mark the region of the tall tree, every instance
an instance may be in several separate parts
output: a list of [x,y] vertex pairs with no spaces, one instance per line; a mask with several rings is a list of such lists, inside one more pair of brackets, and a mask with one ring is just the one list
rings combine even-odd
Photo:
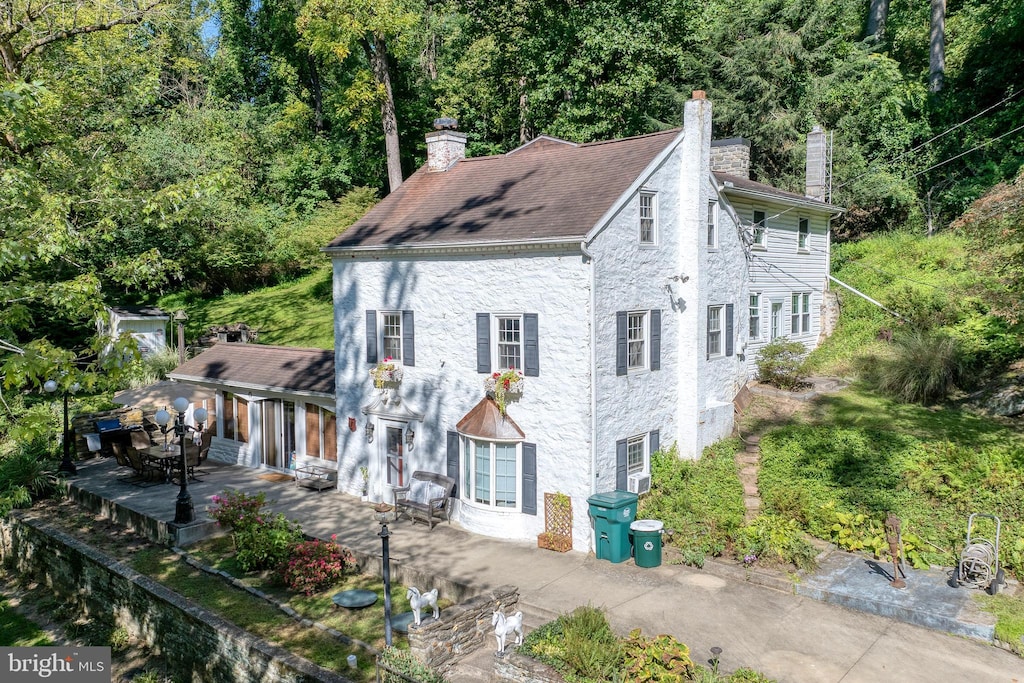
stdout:
[[866,28],[866,35],[878,39],[883,38],[889,10],[889,0],[871,0]]
[[945,34],[946,0],[931,0],[929,53],[930,57],[929,82],[929,89],[933,92],[939,92],[943,88],[945,72]]

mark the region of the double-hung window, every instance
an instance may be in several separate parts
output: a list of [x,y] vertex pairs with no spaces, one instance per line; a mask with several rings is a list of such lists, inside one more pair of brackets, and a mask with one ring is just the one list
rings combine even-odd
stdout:
[[708,204],[707,229],[707,237],[706,244],[709,249],[713,249],[718,247],[718,202],[711,200]]
[[810,234],[809,227],[809,220],[806,218],[800,218],[798,222],[798,251],[805,252],[809,250],[809,238]]
[[495,316],[497,345],[496,351],[497,368],[508,368],[521,369],[523,356],[522,341],[522,316]]
[[749,339],[759,339],[761,336],[761,299],[759,293],[751,293],[749,296],[749,319],[748,323],[749,329]]
[[402,316],[401,312],[381,312],[380,317],[381,341],[381,347],[384,357],[389,357],[397,361],[402,360]]
[[628,370],[637,370],[646,367],[647,323],[647,311],[641,312],[630,312],[627,317]]
[[513,442],[497,442],[464,437],[464,457],[462,497],[475,503],[497,508],[516,509],[519,505],[519,445]]
[[810,293],[793,293],[791,299],[791,334],[802,334],[810,332]]
[[649,471],[649,462],[647,458],[647,434],[633,436],[628,438],[626,444],[627,475],[642,474]]
[[639,243],[645,245],[652,245],[656,243],[657,220],[657,197],[655,193],[649,192],[641,192],[639,195]]
[[764,211],[755,210],[753,213],[753,230],[752,235],[753,245],[760,248],[767,248],[767,238],[766,215]]
[[708,306],[707,329],[707,355],[710,357],[715,357],[723,355],[722,340],[722,332],[723,312],[724,306],[720,305]]
[[386,311],[366,310],[366,361],[374,365],[387,357],[406,366],[415,366],[415,351],[414,316],[412,310]]
[[488,374],[510,368],[521,370],[525,376],[539,376],[539,332],[538,313],[501,313],[497,314],[476,313],[476,336],[477,372]]

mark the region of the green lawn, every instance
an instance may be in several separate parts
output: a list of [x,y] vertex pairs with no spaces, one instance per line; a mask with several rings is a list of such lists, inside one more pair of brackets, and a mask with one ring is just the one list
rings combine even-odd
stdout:
[[12,647],[48,646],[53,644],[49,637],[31,621],[14,610],[0,594],[0,646]]
[[244,323],[258,330],[260,343],[326,349],[334,349],[332,285],[332,269],[327,265],[311,274],[290,282],[241,294],[232,294],[210,299],[204,299],[193,294],[178,293],[162,297],[156,304],[166,311],[185,310],[189,318],[186,324],[186,338],[190,340],[198,337],[213,325]]

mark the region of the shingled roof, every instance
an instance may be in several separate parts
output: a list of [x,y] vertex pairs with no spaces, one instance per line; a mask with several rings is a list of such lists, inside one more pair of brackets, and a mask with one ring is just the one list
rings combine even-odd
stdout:
[[776,197],[781,200],[793,202],[798,202],[808,205],[818,205],[822,210],[834,211],[840,208],[811,197],[779,189],[775,187],[739,176],[713,171],[713,175],[718,183],[725,186],[726,193],[731,189]]
[[421,246],[583,238],[647,167],[680,134],[678,129],[605,142],[578,144],[543,137],[503,155],[463,159],[444,172],[430,172],[424,166],[329,245],[325,249]]
[[313,394],[333,398],[335,391],[335,375],[334,352],[319,349],[273,346],[258,344],[218,343],[176,368],[167,376],[180,381],[223,385],[243,389],[274,390],[289,393]]

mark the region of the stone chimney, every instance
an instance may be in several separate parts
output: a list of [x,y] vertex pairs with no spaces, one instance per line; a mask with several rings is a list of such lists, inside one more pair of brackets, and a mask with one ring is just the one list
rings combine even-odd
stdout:
[[747,179],[750,179],[750,140],[739,137],[711,141],[711,171],[723,173]]
[[458,161],[465,158],[465,153],[467,134],[456,131],[457,121],[452,118],[439,118],[434,121],[435,131],[426,134],[427,152],[427,162],[428,170],[432,172],[442,172],[447,170]]
[[805,179],[806,185],[805,193],[807,197],[823,201],[829,201],[830,187],[829,179],[830,169],[830,152],[827,145],[826,133],[819,125],[815,125],[807,137],[806,173]]

